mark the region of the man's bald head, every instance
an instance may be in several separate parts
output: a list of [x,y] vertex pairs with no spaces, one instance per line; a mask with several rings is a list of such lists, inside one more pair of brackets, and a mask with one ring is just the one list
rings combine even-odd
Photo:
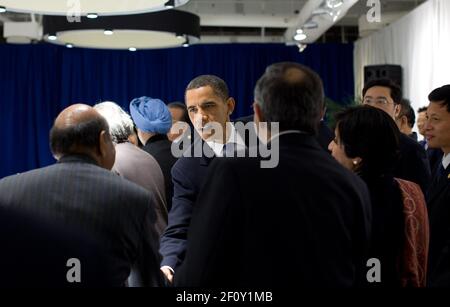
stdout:
[[60,129],[69,128],[78,124],[88,122],[100,116],[100,114],[92,107],[88,105],[82,104],[75,104],[68,107],[61,112],[55,120],[54,126]]
[[324,93],[322,81],[318,74],[307,67],[297,63],[289,62],[283,62],[271,65],[267,68],[264,74],[258,81],[255,87],[255,102],[260,107],[262,114],[262,120],[269,123],[277,121],[280,125],[280,131],[291,130],[300,130],[309,133],[314,134],[318,128],[324,103]]
[[58,115],[50,132],[50,144],[52,152],[58,159],[66,155],[81,154],[89,155],[97,161],[100,166],[107,168],[112,167],[111,160],[111,156],[115,156],[114,150],[109,133],[109,128],[107,122],[95,109],[90,106],[82,104],[75,104],[66,108]]

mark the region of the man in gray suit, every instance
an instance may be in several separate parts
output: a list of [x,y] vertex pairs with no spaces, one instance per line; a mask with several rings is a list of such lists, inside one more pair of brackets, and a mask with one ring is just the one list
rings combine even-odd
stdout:
[[94,109],[102,115],[108,123],[113,142],[115,144],[116,156],[114,165],[112,170],[121,176],[141,186],[153,194],[156,202],[155,205],[157,217],[156,228],[159,235],[161,235],[167,226],[167,206],[165,192],[164,177],[161,169],[158,163],[153,156],[134,145],[128,140],[133,133],[133,122],[131,118],[120,106],[113,102],[107,101],[95,105]]
[[64,109],[56,119],[50,133],[50,143],[53,154],[59,162],[53,165],[6,178],[0,181],[0,204],[20,210],[39,218],[44,218],[68,228],[78,228],[102,244],[113,260],[113,278],[125,285],[132,271],[131,285],[158,286],[163,283],[159,271],[160,256],[158,252],[158,237],[155,227],[156,216],[153,196],[144,189],[110,172],[115,160],[115,151],[106,120],[90,106],[77,104]]

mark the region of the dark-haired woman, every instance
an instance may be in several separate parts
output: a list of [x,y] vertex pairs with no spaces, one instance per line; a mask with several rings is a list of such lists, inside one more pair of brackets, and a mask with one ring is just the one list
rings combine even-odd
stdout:
[[393,178],[393,170],[398,157],[398,141],[400,132],[392,118],[383,111],[369,106],[361,106],[347,109],[336,116],[336,138],[330,143],[329,148],[333,155],[342,165],[356,173],[364,180],[370,190],[372,205],[372,226],[369,258],[377,258],[381,263],[381,280],[369,284],[374,286],[393,287],[425,287],[428,244],[428,220],[424,196],[419,186],[414,183]]

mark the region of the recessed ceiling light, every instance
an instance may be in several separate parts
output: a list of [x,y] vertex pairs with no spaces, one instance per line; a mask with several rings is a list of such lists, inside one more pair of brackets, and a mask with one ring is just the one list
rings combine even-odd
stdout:
[[113,30],[109,29],[105,29],[104,32],[105,35],[113,35],[114,34]]
[[92,19],[98,18],[98,14],[94,13],[88,13],[87,16],[87,18]]
[[137,48],[133,47],[130,47],[128,50],[132,52],[138,51],[137,50]]
[[299,34],[297,34],[294,36],[294,40],[298,41],[302,41],[306,39],[307,37],[307,35],[303,33]]

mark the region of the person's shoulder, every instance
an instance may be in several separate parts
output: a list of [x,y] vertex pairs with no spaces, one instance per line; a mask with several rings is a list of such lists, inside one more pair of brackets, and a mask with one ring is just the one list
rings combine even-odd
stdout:
[[212,156],[210,157],[203,155],[203,153],[199,156],[194,153],[196,152],[190,152],[186,151],[184,155],[182,157],[178,158],[176,162],[174,164],[173,168],[180,169],[184,169],[189,168],[196,167],[202,164],[208,163],[216,157]]
[[116,144],[116,160],[120,159],[118,160],[121,162],[125,162],[131,158],[129,157],[132,157],[138,159],[142,162],[151,163],[157,163],[156,159],[149,153],[143,149],[136,146],[130,143],[124,143],[120,144]]
[[27,182],[31,182],[36,180],[40,181],[44,178],[53,175],[51,174],[58,171],[58,164],[54,164],[49,166],[48,166],[31,170],[21,173],[14,174],[0,179],[0,187],[5,184],[9,183],[9,184],[17,182],[25,183]]
[[123,177],[113,173],[114,172],[109,172],[109,173],[111,188],[113,188],[117,191],[123,193],[136,196],[139,197],[147,197],[149,196],[149,192],[144,188],[133,182]]
[[323,150],[319,150],[321,151],[316,151],[314,155],[315,161],[302,159],[302,163],[311,168],[314,169],[314,173],[318,178],[322,178],[322,182],[323,186],[339,186],[344,187],[347,189],[353,189],[358,190],[365,189],[366,186],[364,182],[358,175],[342,166],[339,162],[328,153]]
[[400,135],[399,141],[400,149],[404,151],[416,151],[425,153],[425,149],[416,141],[406,135],[402,133]]
[[215,158],[211,163],[210,168],[214,168],[212,172],[216,174],[221,173],[230,173],[232,172],[240,176],[253,176],[259,170],[268,169],[270,168],[263,167],[265,163],[260,163],[264,160],[260,157],[225,157]]

